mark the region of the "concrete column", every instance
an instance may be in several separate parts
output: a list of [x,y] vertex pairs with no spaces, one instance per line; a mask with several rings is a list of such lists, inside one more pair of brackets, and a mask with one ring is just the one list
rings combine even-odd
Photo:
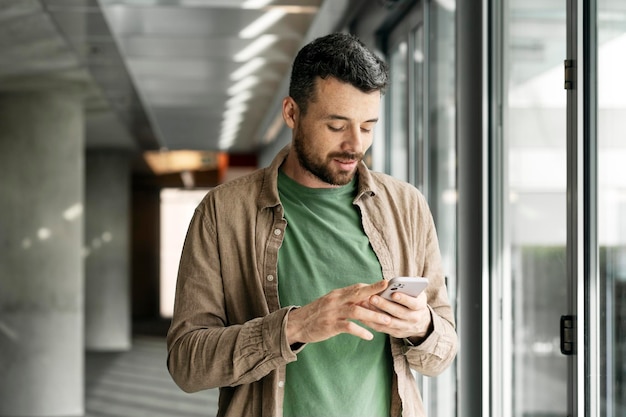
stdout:
[[130,279],[129,243],[130,228],[129,224],[130,196],[130,167],[127,153],[120,151],[87,151],[86,161],[85,222],[85,243],[86,253],[85,266],[86,288],[85,295],[85,345],[88,350],[99,351],[113,351],[128,350],[131,346]]
[[0,416],[78,416],[84,413],[83,282],[83,154],[84,119],[80,93],[69,88],[63,90],[27,92],[0,92]]

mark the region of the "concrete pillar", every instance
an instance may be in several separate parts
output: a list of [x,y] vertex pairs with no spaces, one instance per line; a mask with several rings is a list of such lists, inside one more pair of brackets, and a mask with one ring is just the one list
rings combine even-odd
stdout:
[[83,175],[84,153],[83,145],[84,119],[80,93],[69,88],[56,90],[21,92],[0,92],[0,416],[78,416],[84,413],[83,282]]
[[123,151],[94,150],[86,153],[85,230],[85,246],[86,250],[85,267],[86,286],[85,290],[85,343],[87,350],[100,351],[113,351],[128,350],[131,346],[130,279],[129,243],[130,228],[129,224],[130,212],[130,168],[128,154]]

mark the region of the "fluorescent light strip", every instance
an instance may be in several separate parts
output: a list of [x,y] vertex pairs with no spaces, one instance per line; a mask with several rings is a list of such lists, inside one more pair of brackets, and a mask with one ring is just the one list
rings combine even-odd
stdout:
[[229,125],[221,129],[220,136],[220,137],[229,136],[234,136],[238,133],[240,129],[240,125],[236,124],[234,125]]
[[232,97],[228,100],[225,102],[227,108],[228,108],[244,103],[249,100],[252,96],[251,92],[249,90],[245,90]]
[[247,0],[242,3],[241,8],[244,9],[260,9],[266,6],[271,3],[272,3],[273,0]]
[[224,116],[231,115],[241,114],[247,111],[248,107],[245,103],[241,103],[234,106],[227,108],[227,109],[224,113],[223,112]]
[[285,10],[279,9],[272,9],[264,14],[249,25],[245,28],[239,32],[239,37],[246,39],[251,39],[256,37],[260,35],[272,26],[286,14]]
[[230,146],[234,141],[235,140],[239,130],[238,126],[237,125],[235,129],[231,129],[227,131],[223,130],[220,135],[219,142],[219,147],[224,148]]
[[236,138],[236,136],[232,135],[234,136],[220,137],[220,138],[218,146],[220,150],[225,150],[232,146]]
[[224,118],[222,124],[223,129],[227,127],[232,125],[236,125],[242,122],[243,120],[243,114],[241,113],[237,113],[233,114],[223,114]]
[[250,44],[245,48],[239,52],[233,57],[236,62],[242,62],[247,61],[258,55],[277,41],[278,37],[275,35],[262,35]]
[[230,79],[234,81],[238,81],[253,73],[267,63],[266,59],[258,57],[256,57],[246,63],[240,67],[230,75]]
[[248,76],[229,88],[226,93],[231,96],[235,96],[240,93],[246,90],[250,89],[259,83],[259,78],[254,76]]

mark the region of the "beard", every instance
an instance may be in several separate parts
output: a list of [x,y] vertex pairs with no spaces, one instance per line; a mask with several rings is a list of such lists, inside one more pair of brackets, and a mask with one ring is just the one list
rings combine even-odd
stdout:
[[332,160],[337,159],[355,161],[360,161],[364,158],[362,153],[346,152],[337,152],[322,156],[315,155],[311,148],[306,145],[305,136],[298,127],[294,132],[294,146],[300,165],[307,171],[317,178],[326,183],[335,186],[342,186],[351,182],[356,172],[356,168],[352,170],[332,170]]

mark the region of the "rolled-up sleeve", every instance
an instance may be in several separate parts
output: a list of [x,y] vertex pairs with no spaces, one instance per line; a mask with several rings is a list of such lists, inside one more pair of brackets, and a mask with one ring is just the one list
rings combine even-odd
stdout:
[[430,309],[433,322],[433,330],[429,336],[418,345],[412,345],[405,343],[403,350],[411,367],[422,374],[428,376],[436,376],[445,370],[455,358],[457,350],[457,335],[455,330],[451,323],[438,315]]

